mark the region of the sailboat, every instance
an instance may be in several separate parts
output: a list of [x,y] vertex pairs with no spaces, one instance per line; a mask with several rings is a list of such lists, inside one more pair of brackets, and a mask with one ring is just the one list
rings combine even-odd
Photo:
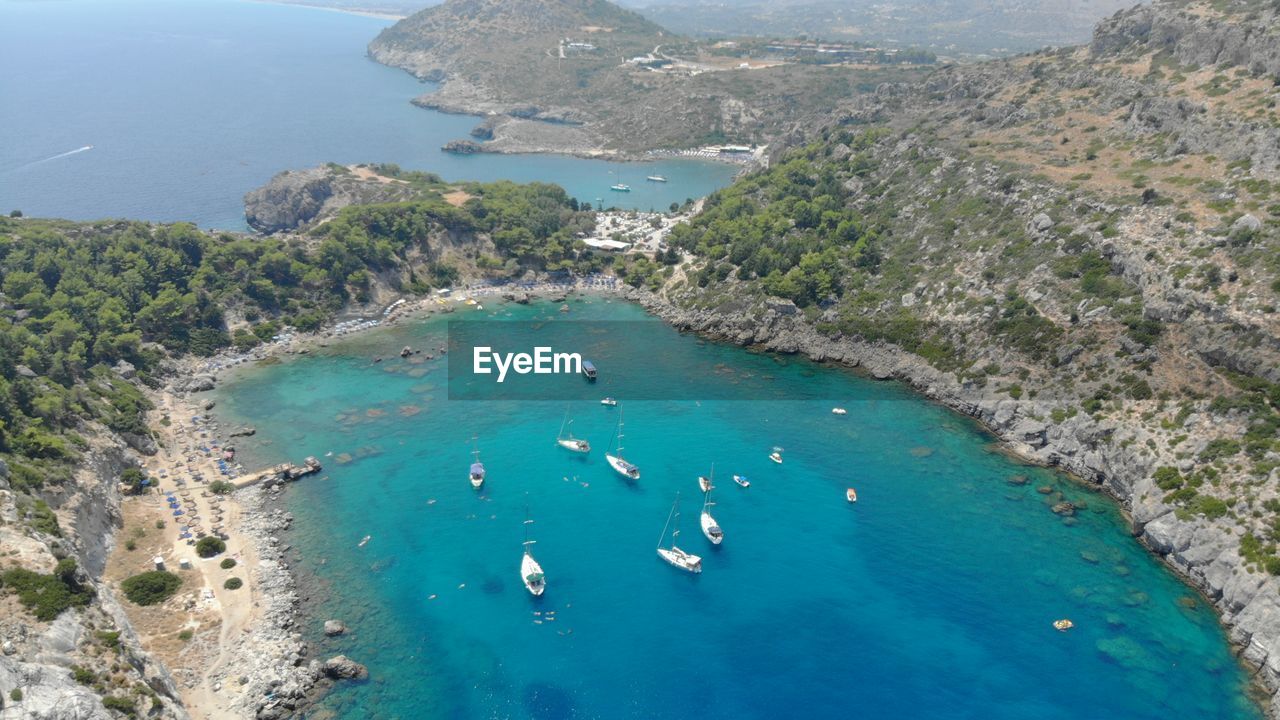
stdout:
[[709,492],[713,487],[712,480],[714,474],[714,465],[713,463],[710,476],[698,476],[698,482],[700,489],[704,494]]
[[546,587],[545,575],[540,565],[533,556],[529,547],[537,542],[528,539],[528,526],[534,522],[528,516],[528,511],[526,507],[525,532],[524,551],[521,563],[521,579],[527,590],[534,596],[542,596]]
[[557,444],[562,447],[571,451],[581,453],[586,453],[590,451],[590,445],[586,440],[574,438],[570,427],[567,437],[565,434],[566,427],[570,426],[573,422],[568,417],[567,411],[557,438]]
[[[701,557],[685,552],[676,545],[679,533],[679,513],[678,509],[679,493],[677,492],[675,501],[670,512],[656,551],[660,558],[672,565],[683,570],[694,573],[701,573]],[[671,547],[664,547],[663,543],[666,539],[668,527],[672,527]]]
[[479,458],[479,451],[477,446],[473,451],[473,462],[470,467],[469,479],[472,487],[478,490],[482,487],[485,479],[485,469]]
[[631,480],[639,480],[640,472],[637,466],[626,461],[622,455],[623,419],[621,410],[615,436],[615,446],[612,453],[605,453],[606,459],[612,468],[618,473]]
[[705,537],[714,545],[720,545],[723,539],[723,532],[716,521],[711,514],[710,508],[716,504],[710,501],[710,492],[708,491],[704,496],[704,504],[700,516],[700,522],[702,531]]

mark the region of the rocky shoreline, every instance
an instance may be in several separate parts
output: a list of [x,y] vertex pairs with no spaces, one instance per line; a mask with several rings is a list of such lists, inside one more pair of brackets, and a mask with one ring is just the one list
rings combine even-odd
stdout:
[[681,331],[696,333],[710,339],[785,354],[801,354],[812,360],[846,366],[875,379],[903,381],[919,394],[978,421],[1002,442],[1011,455],[1032,464],[1056,467],[1111,496],[1126,511],[1134,537],[1214,606],[1240,659],[1251,671],[1268,717],[1280,719],[1280,582],[1274,576],[1241,572],[1242,562],[1237,553],[1238,540],[1229,527],[1198,517],[1183,518],[1156,499],[1160,494],[1145,492],[1153,487],[1151,462],[1111,440],[1118,430],[1116,424],[1079,415],[1058,423],[1037,419],[1049,415],[1032,400],[1015,400],[993,388],[961,383],[951,374],[937,370],[921,358],[892,345],[851,338],[832,339],[817,332],[790,302],[774,303],[761,314],[688,310],[652,292],[628,289],[621,294]]
[[[1274,697],[1280,685],[1280,583],[1271,577],[1237,572],[1236,539],[1229,530],[1200,518],[1181,519],[1171,509],[1140,500],[1151,481],[1150,462],[1112,442],[1115,424],[1079,415],[1057,424],[1040,420],[1034,400],[1014,400],[992,389],[958,382],[953,375],[936,370],[923,359],[894,346],[851,338],[833,339],[819,334],[789,302],[772,303],[762,314],[684,309],[663,295],[622,285],[614,288],[547,285],[512,292],[499,287],[485,288],[474,295],[502,295],[507,301],[526,302],[535,297],[558,300],[570,292],[607,295],[633,302],[682,332],[692,332],[713,340],[785,354],[800,354],[814,361],[841,365],[878,380],[902,381],[924,397],[977,420],[1000,440],[1010,454],[1027,463],[1056,467],[1113,497],[1131,520],[1135,537],[1214,606],[1241,661],[1250,668],[1269,718],[1280,718],[1280,705]],[[267,488],[250,488],[236,493],[246,510],[243,532],[252,538],[262,560],[254,575],[268,603],[261,621],[249,636],[237,642],[235,658],[228,665],[238,669],[224,680],[248,686],[236,705],[248,715],[277,719],[297,710],[323,693],[332,677],[318,659],[308,659],[308,648],[299,629],[304,614],[286,553],[293,549],[281,538],[293,518],[277,506],[284,485]],[[290,339],[257,359],[283,354],[306,354],[325,334]],[[399,317],[420,313],[430,305],[406,305]],[[232,362],[211,371],[209,388],[216,375],[239,364]]]

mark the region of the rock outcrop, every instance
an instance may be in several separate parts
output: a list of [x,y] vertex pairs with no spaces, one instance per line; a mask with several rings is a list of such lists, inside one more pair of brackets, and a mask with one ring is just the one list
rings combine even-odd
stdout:
[[280,172],[266,185],[245,194],[245,218],[251,227],[264,234],[292,231],[318,223],[350,205],[402,201],[419,196],[419,190],[409,183],[379,174],[372,168],[328,165],[315,168]]

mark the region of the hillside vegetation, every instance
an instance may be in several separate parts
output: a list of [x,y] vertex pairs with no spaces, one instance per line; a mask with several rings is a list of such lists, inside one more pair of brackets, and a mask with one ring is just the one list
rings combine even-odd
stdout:
[[[1280,387],[1280,8],[1273,2],[1157,3],[1122,12],[1101,24],[1089,46],[937,71],[921,83],[851,100],[815,137],[775,159],[774,165],[708,198],[704,212],[671,238],[692,255],[670,282],[657,273],[632,279],[661,291],[676,309],[663,311],[678,324],[747,343],[864,363],[878,377],[896,376],[984,421],[1031,458],[1063,466],[1110,489],[1132,512],[1137,534],[1214,597],[1249,660],[1268,668],[1280,651]],[[1264,668],[1264,679],[1275,689],[1278,677]]]

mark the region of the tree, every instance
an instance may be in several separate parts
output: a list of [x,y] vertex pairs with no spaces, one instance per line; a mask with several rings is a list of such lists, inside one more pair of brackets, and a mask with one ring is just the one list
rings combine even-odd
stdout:
[[207,536],[200,539],[196,544],[196,550],[198,555],[202,558],[209,558],[217,555],[225,551],[226,547],[225,542],[214,536]]
[[23,218],[23,212],[18,209],[13,209],[9,214],[9,218]]
[[127,598],[136,605],[147,606],[157,604],[171,597],[182,583],[182,579],[175,574],[166,571],[156,570],[142,573],[129,577],[122,582],[121,587]]
[[224,583],[224,588],[230,590],[234,590],[242,587],[243,581],[237,577],[230,577]]
[[128,494],[140,494],[145,488],[148,482],[147,476],[139,468],[133,467],[127,467],[121,473],[120,482],[128,487]]

